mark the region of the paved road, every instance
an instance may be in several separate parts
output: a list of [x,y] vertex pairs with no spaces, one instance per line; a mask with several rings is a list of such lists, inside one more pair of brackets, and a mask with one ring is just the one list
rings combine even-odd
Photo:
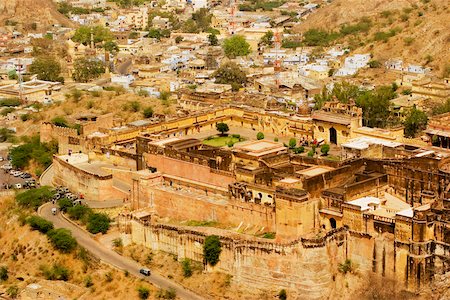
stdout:
[[143,267],[131,259],[122,256],[115,252],[107,248],[95,240],[86,232],[64,219],[60,214],[54,215],[51,212],[51,208],[54,206],[50,203],[46,203],[40,208],[38,212],[40,216],[52,222],[56,228],[65,228],[71,231],[73,236],[77,239],[78,243],[87,250],[102,261],[106,263],[114,266],[122,270],[127,270],[131,274],[139,277],[157,286],[165,289],[172,288],[176,289],[177,296],[183,299],[191,299],[196,300],[205,299],[162,276],[152,271],[151,276],[147,277],[140,274],[139,269]]
[[122,75],[126,75],[128,74],[128,70],[132,63],[132,60],[130,59],[128,59],[123,62],[117,65],[116,69],[118,73]]

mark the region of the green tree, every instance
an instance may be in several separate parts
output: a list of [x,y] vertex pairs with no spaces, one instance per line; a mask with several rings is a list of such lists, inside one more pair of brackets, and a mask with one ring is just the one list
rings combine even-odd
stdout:
[[73,207],[73,203],[70,199],[66,198],[62,198],[58,200],[57,203],[59,207],[62,212],[66,212],[69,208]]
[[280,291],[278,295],[278,298],[281,300],[287,300],[287,294],[285,289],[284,289],[280,290]]
[[261,140],[265,138],[264,133],[260,132],[258,132],[256,136],[257,140]]
[[78,82],[87,82],[91,80],[95,79],[101,76],[101,74],[105,73],[105,68],[103,62],[99,60],[86,58],[80,58],[75,60],[74,65],[74,70],[72,76],[73,79]]
[[150,290],[148,288],[140,286],[137,290],[139,295],[139,299],[145,300],[146,298],[147,300],[150,295]]
[[217,46],[218,44],[218,39],[216,34],[212,33],[208,35],[208,40],[210,45],[213,46]]
[[81,43],[85,45],[89,45],[91,41],[91,34],[92,32],[94,43],[96,44],[104,42],[108,42],[113,40],[113,36],[109,29],[102,26],[96,26],[92,27],[88,26],[80,26],[76,31],[72,39],[75,42]]
[[181,36],[177,36],[175,39],[175,43],[178,44],[183,41],[183,37]]
[[0,129],[0,142],[12,141],[13,140],[15,136],[13,131],[7,128],[3,127],[1,128]]
[[60,264],[56,263],[51,266],[53,267],[49,267],[45,265],[41,265],[40,269],[44,276],[47,280],[59,280],[68,281],[70,277],[70,272],[68,268]]
[[143,111],[143,114],[144,118],[149,118],[153,117],[154,112],[152,107],[150,106],[146,107]]
[[26,221],[30,226],[33,230],[37,230],[42,233],[45,234],[49,231],[53,229],[54,227],[52,222],[46,220],[41,217],[37,216],[29,216]]
[[77,246],[77,242],[74,237],[73,239],[71,232],[69,230],[60,228],[61,229],[56,229],[50,230],[47,234],[48,238],[54,247],[64,253],[69,253],[73,251],[76,247]]
[[70,207],[66,210],[68,214],[71,219],[78,220],[82,221],[82,223],[87,223],[89,218],[92,213],[92,209],[86,206],[80,205],[76,205],[72,207]]
[[110,224],[111,221],[107,214],[100,213],[93,213],[89,216],[88,220],[87,227],[86,227],[88,231],[94,234],[96,234],[100,232],[104,234],[108,231]]
[[115,54],[119,52],[119,48],[117,43],[113,41],[106,41],[105,43],[104,41],[103,47],[105,50],[112,54]]
[[221,251],[221,245],[219,237],[215,235],[206,236],[203,248],[204,260],[205,258],[206,263],[208,263],[212,266],[214,266],[218,263]]
[[217,123],[216,126],[217,131],[219,131],[221,135],[223,135],[227,132],[229,131],[229,127],[226,123],[220,122],[221,123]]
[[322,153],[326,156],[327,156],[329,151],[330,151],[330,145],[326,144],[323,144],[321,147],[321,153]]
[[37,210],[38,207],[47,202],[52,198],[54,194],[49,187],[45,186],[35,189],[28,190],[22,193],[16,195],[16,200],[19,205],[26,208],[31,208]]
[[246,56],[251,53],[251,50],[250,45],[243,36],[239,35],[235,35],[229,38],[228,38],[223,41],[223,46],[222,46],[226,56],[230,58],[235,58],[241,56]]
[[192,273],[191,261],[189,259],[185,258],[182,262],[183,276],[186,277],[191,277],[193,272]]
[[3,281],[4,281],[8,280],[9,276],[8,275],[8,270],[6,266],[1,266],[0,269],[0,282]]
[[17,285],[12,285],[7,288],[6,292],[12,299],[16,299],[19,293],[19,289]]
[[419,132],[425,129],[428,121],[428,118],[426,114],[422,111],[414,106],[408,112],[405,119],[404,124],[404,132],[406,137],[410,137],[412,138],[416,136]]
[[261,37],[259,44],[261,45],[265,45],[271,47],[273,44],[274,33],[270,30],[264,34],[265,35]]
[[30,74],[36,74],[39,80],[51,81],[56,82],[56,81],[64,83],[64,78],[60,76],[61,70],[61,66],[58,61],[57,61],[52,57],[46,56],[48,57],[40,57],[36,58],[30,66]]
[[208,12],[209,11],[205,8],[200,8],[200,9],[193,13],[192,15],[192,19],[196,24],[200,31],[207,31],[211,24],[212,14]]
[[213,74],[215,78],[215,82],[221,84],[229,84],[234,85],[239,88],[247,82],[246,74],[236,63],[232,62],[227,62],[218,68]]
[[63,117],[62,116],[58,116],[56,117],[51,120],[54,125],[61,127],[70,127],[67,120]]
[[297,142],[295,138],[291,138],[288,143],[290,149],[294,149],[296,146]]

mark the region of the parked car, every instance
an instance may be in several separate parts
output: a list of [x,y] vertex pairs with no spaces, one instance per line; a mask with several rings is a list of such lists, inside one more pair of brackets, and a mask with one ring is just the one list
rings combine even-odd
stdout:
[[4,159],[1,155],[0,157],[0,161],[3,161]]
[[57,211],[57,209],[58,208],[54,207],[52,209],[52,214],[55,215],[56,215]]
[[146,276],[150,276],[151,274],[150,270],[145,268],[141,268],[139,272],[144,275]]
[[14,188],[17,189],[22,189],[22,184],[18,183],[16,183],[15,185],[14,183]]
[[26,173],[22,173],[24,174],[20,175],[21,178],[26,179],[33,177],[30,175],[32,174]]

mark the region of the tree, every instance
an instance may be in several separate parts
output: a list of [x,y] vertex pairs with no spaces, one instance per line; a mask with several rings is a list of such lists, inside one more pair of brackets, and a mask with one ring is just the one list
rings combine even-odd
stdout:
[[143,110],[143,114],[144,118],[151,118],[153,116],[154,112],[152,107],[150,106],[148,107]]
[[119,48],[116,42],[112,41],[107,41],[103,44],[103,48],[110,53],[114,55],[115,54],[119,52]]
[[31,208],[37,210],[37,208],[46,202],[47,202],[52,198],[54,194],[49,187],[45,186],[35,189],[28,190],[22,193],[18,194],[17,193],[16,199],[17,203],[21,206],[27,208]]
[[159,40],[161,39],[162,35],[161,30],[157,28],[150,28],[149,30],[148,37],[153,38]]
[[63,127],[70,127],[67,121],[64,117],[60,116],[58,116],[56,117],[51,120],[52,124],[56,125],[54,126]]
[[87,227],[86,227],[88,231],[94,234],[96,234],[100,232],[104,234],[108,231],[110,224],[110,219],[106,214],[100,213],[93,213],[89,216],[88,220]]
[[68,214],[71,219],[78,220],[82,221],[82,223],[87,223],[88,220],[90,215],[92,214],[92,209],[86,206],[80,205],[76,205],[68,208],[67,211]]
[[264,34],[265,35],[261,37],[259,44],[261,45],[265,45],[271,47],[273,45],[273,41],[274,33],[270,30]]
[[193,13],[192,16],[192,20],[194,20],[198,28],[202,31],[207,31],[211,23],[212,15],[213,14],[210,14],[206,8],[200,8],[200,9]]
[[17,285],[11,285],[11,286],[7,288],[6,292],[12,299],[16,299],[19,293],[19,289]]
[[3,266],[1,267],[0,268],[0,282],[3,281],[4,281],[8,280],[9,276],[8,275],[8,271],[7,267]]
[[0,128],[0,142],[2,142],[2,143],[7,141],[11,141],[14,137],[14,132],[7,128],[4,127]]
[[60,209],[60,211],[65,212],[70,208],[73,207],[73,202],[67,198],[60,198],[57,203]]
[[287,294],[285,289],[284,289],[280,290],[280,291],[278,295],[278,298],[281,300],[287,300]]
[[235,58],[240,56],[244,56],[248,55],[251,51],[250,45],[243,36],[239,35],[235,35],[231,37],[224,40],[223,44],[223,48],[226,56],[230,58]]
[[261,140],[265,138],[264,133],[260,132],[258,132],[256,136],[257,140]]
[[105,73],[105,68],[103,62],[99,60],[95,59],[84,58],[80,58],[74,61],[74,69],[72,77],[75,81],[80,82],[87,82],[94,79],[98,78],[101,74]]
[[58,81],[64,83],[64,78],[60,76],[61,70],[61,65],[54,58],[50,57],[37,57],[30,66],[30,74],[36,74],[39,80],[51,81],[55,82]]
[[53,229],[54,227],[52,222],[46,220],[41,217],[37,216],[30,216],[26,221],[30,226],[33,230],[37,230],[42,233],[45,234],[49,231]]
[[144,287],[140,286],[142,287],[138,287],[137,292],[138,290],[139,298],[140,299],[145,300],[146,298],[147,300],[150,295],[150,290],[148,288]]
[[221,245],[219,237],[215,235],[210,235],[212,236],[206,236],[204,244],[203,251],[205,262],[211,264],[209,265],[214,266],[218,263],[221,250]]
[[94,45],[95,44],[104,42],[108,42],[113,40],[113,36],[109,29],[102,26],[96,26],[92,27],[88,26],[80,26],[76,31],[72,39],[75,42],[81,43],[85,45],[89,45],[91,41],[91,32],[93,36]]
[[297,142],[295,138],[292,138],[290,139],[288,144],[290,149],[294,149],[296,146]]
[[210,45],[213,46],[217,46],[218,44],[218,39],[216,35],[217,34],[212,33],[208,35],[208,40]]
[[182,266],[183,272],[184,277],[191,277],[192,275],[191,261],[189,259],[185,258],[182,262]]
[[221,135],[223,135],[227,132],[229,131],[229,127],[226,123],[220,122],[221,123],[217,123],[216,126],[217,131],[219,131]]
[[50,230],[47,234],[48,238],[55,248],[59,250],[64,253],[69,253],[75,249],[77,245],[77,241],[72,237],[72,235],[70,231],[66,229],[60,228],[61,229],[56,229]]
[[218,68],[213,74],[215,78],[215,82],[221,84],[228,84],[235,85],[234,90],[237,88],[238,89],[247,82],[246,74],[236,63],[232,62],[227,62]]
[[418,132],[425,129],[428,121],[428,118],[426,114],[422,111],[414,106],[408,112],[404,122],[404,128],[405,126],[404,132],[406,137],[410,137],[412,138],[416,136]]
[[330,151],[330,145],[326,144],[323,144],[321,147],[321,152],[326,156],[327,156],[329,151]]
[[177,36],[175,39],[175,43],[178,44],[183,41],[183,37],[181,36]]

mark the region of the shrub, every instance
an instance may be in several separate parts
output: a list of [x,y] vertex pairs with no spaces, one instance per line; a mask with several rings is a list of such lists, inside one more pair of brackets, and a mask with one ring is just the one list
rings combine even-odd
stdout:
[[92,213],[92,210],[88,207],[80,205],[75,205],[77,206],[69,207],[67,210],[67,212],[70,218],[75,220],[79,220],[85,223],[87,222],[89,217]]
[[313,150],[310,150],[307,154],[308,157],[313,157],[315,153]]
[[104,234],[108,231],[110,224],[110,219],[106,214],[98,213],[91,213],[88,219],[87,228],[88,231],[94,234],[96,234],[100,232]]
[[141,106],[139,102],[137,101],[132,101],[128,103],[128,110],[132,112],[138,112],[140,110]]
[[152,107],[150,106],[148,107],[143,110],[143,114],[144,118],[151,118],[153,116],[154,112]]
[[27,121],[31,118],[30,114],[22,114],[20,117],[20,118],[23,122]]
[[111,272],[107,272],[105,275],[105,280],[108,282],[112,282],[114,278],[113,275],[113,273]]
[[231,148],[232,147],[234,146],[233,140],[232,142],[231,140],[227,142],[227,146]]
[[280,291],[278,295],[278,298],[281,300],[286,300],[287,298],[287,294],[285,289],[284,289],[280,290]]
[[148,298],[150,295],[150,290],[148,288],[144,287],[140,286],[142,287],[138,287],[137,292],[138,290],[139,298],[143,300],[148,299]]
[[71,232],[66,229],[52,229],[54,230],[50,230],[47,234],[48,238],[54,247],[64,253],[69,253],[76,248],[77,244],[77,241],[72,236]]
[[208,263],[212,266],[216,265],[218,263],[220,254],[221,252],[221,245],[219,237],[215,235],[211,235],[206,237],[205,242],[203,248],[204,260],[205,258],[206,263]]
[[12,107],[13,106],[20,106],[21,103],[19,99],[17,98],[8,98],[0,100],[0,106]]
[[349,259],[347,259],[343,262],[345,263],[339,263],[338,269],[341,273],[345,274],[349,272],[352,272],[353,268],[352,261]]
[[368,64],[370,68],[379,68],[381,67],[381,63],[377,60],[370,60]]
[[17,285],[11,285],[11,286],[7,288],[6,292],[10,297],[14,299],[17,298],[17,297],[19,293],[19,287],[18,289]]
[[168,299],[175,299],[176,297],[176,291],[172,288],[167,289],[169,290],[159,289],[156,296],[157,298]]
[[304,152],[305,150],[303,146],[299,146],[301,147],[297,147],[294,149],[294,153],[296,154],[300,154]]
[[121,238],[117,238],[112,241],[114,247],[118,248],[123,246],[123,242]]
[[274,232],[267,232],[263,234],[262,237],[268,239],[274,239],[276,235],[276,233]]
[[44,265],[40,267],[41,270],[44,276],[47,280],[61,280],[65,281],[69,280],[70,276],[70,272],[68,268],[60,264],[56,263],[50,268]]
[[55,125],[61,127],[70,127],[67,121],[64,117],[59,116],[54,118],[53,118],[51,122]]
[[264,139],[265,136],[264,135],[262,132],[258,132],[256,136],[257,140],[261,140]]
[[62,198],[58,200],[57,203],[59,207],[62,212],[66,212],[67,210],[73,206],[73,202],[67,198]]
[[295,138],[292,138],[290,139],[288,144],[290,149],[294,149],[296,146],[297,142]]
[[0,282],[3,281],[4,281],[8,280],[9,276],[8,275],[8,271],[7,267],[3,266],[1,267],[0,268]]
[[52,198],[54,193],[51,191],[49,187],[45,186],[40,188],[28,190],[24,192],[19,194],[16,196],[16,200],[19,205],[23,207],[30,208],[36,210],[40,206],[51,199]]
[[48,221],[41,217],[37,216],[29,216],[26,221],[30,226],[33,230],[37,230],[42,233],[45,234],[49,231],[53,229],[54,227],[52,222]]
[[240,139],[241,138],[240,134],[232,134],[232,138]]
[[94,285],[92,281],[92,277],[88,275],[85,279],[84,282],[86,288],[88,288]]
[[188,277],[192,276],[192,274],[191,261],[188,259],[184,259],[182,262],[183,275],[184,277]]
[[278,142],[279,141],[278,137],[275,137],[274,140],[274,142]]
[[321,146],[321,151],[325,156],[328,155],[329,149],[330,151],[330,146],[327,144],[325,144]]

